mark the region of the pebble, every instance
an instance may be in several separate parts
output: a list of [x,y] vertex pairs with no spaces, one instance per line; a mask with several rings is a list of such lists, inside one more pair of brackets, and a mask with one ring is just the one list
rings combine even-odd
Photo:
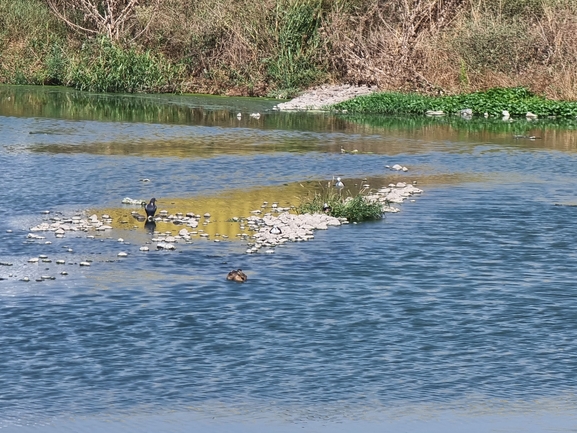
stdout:
[[128,253],[124,252],[120,252],[116,255],[119,257],[127,257],[128,255]]
[[86,261],[82,261],[84,262],[80,262],[79,265],[82,266],[91,266],[91,263]]

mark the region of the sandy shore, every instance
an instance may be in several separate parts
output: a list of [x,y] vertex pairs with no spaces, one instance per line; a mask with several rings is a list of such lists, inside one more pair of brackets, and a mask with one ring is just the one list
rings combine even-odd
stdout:
[[300,96],[290,101],[278,104],[274,109],[283,111],[294,110],[326,110],[327,106],[351,99],[355,97],[369,94],[378,90],[376,87],[345,85],[330,86],[327,85],[309,90]]

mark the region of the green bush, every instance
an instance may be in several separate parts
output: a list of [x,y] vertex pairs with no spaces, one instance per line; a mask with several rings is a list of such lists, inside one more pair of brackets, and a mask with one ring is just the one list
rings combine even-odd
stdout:
[[353,196],[343,195],[342,191],[338,191],[331,187],[325,188],[321,187],[321,191],[315,191],[313,195],[305,197],[301,200],[301,204],[297,208],[297,213],[301,214],[308,213],[312,214],[317,213],[323,213],[326,204],[330,207],[330,215],[339,218],[347,218],[348,221],[355,222],[370,220],[381,219],[383,214],[382,207],[379,203],[369,201],[364,194],[364,189]]
[[151,54],[150,51],[140,52],[134,47],[126,49],[104,37],[101,37],[94,41],[85,44],[78,57],[71,60],[69,69],[66,79],[66,84],[81,90],[96,92],[125,93],[144,92],[159,92],[167,90],[178,73],[178,68],[172,65],[160,55]]

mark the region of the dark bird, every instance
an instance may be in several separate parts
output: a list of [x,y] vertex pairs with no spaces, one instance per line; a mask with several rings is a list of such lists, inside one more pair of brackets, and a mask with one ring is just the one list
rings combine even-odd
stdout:
[[233,270],[229,272],[227,276],[227,280],[231,281],[240,282],[245,282],[248,278],[246,274],[241,270],[243,269],[236,269],[238,270]]
[[156,203],[155,205],[156,200],[155,198],[151,198],[150,202],[145,206],[145,210],[147,215],[147,220],[152,220],[157,210],[157,208]]

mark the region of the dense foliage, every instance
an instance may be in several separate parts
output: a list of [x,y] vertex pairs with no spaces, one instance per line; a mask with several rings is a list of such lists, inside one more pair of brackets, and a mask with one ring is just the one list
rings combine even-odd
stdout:
[[140,52],[134,47],[126,49],[117,44],[113,44],[109,39],[103,37],[91,43],[85,44],[79,54],[71,59],[67,74],[61,79],[63,83],[81,90],[96,92],[127,93],[142,92],[158,92],[175,89],[171,85],[172,81],[178,74],[178,68],[170,64],[160,55],[154,55],[150,51]]
[[524,116],[529,112],[541,117],[551,116],[573,118],[577,117],[577,102],[559,101],[552,100],[536,95],[524,88],[495,88],[488,90],[456,95],[442,96],[430,96],[389,92],[385,93],[376,93],[340,103],[333,106],[334,110],[345,110],[352,113],[399,114],[422,115],[429,111],[442,111],[448,114],[458,113],[462,110],[471,109],[475,115],[502,116],[502,111],[507,111],[513,116]]

